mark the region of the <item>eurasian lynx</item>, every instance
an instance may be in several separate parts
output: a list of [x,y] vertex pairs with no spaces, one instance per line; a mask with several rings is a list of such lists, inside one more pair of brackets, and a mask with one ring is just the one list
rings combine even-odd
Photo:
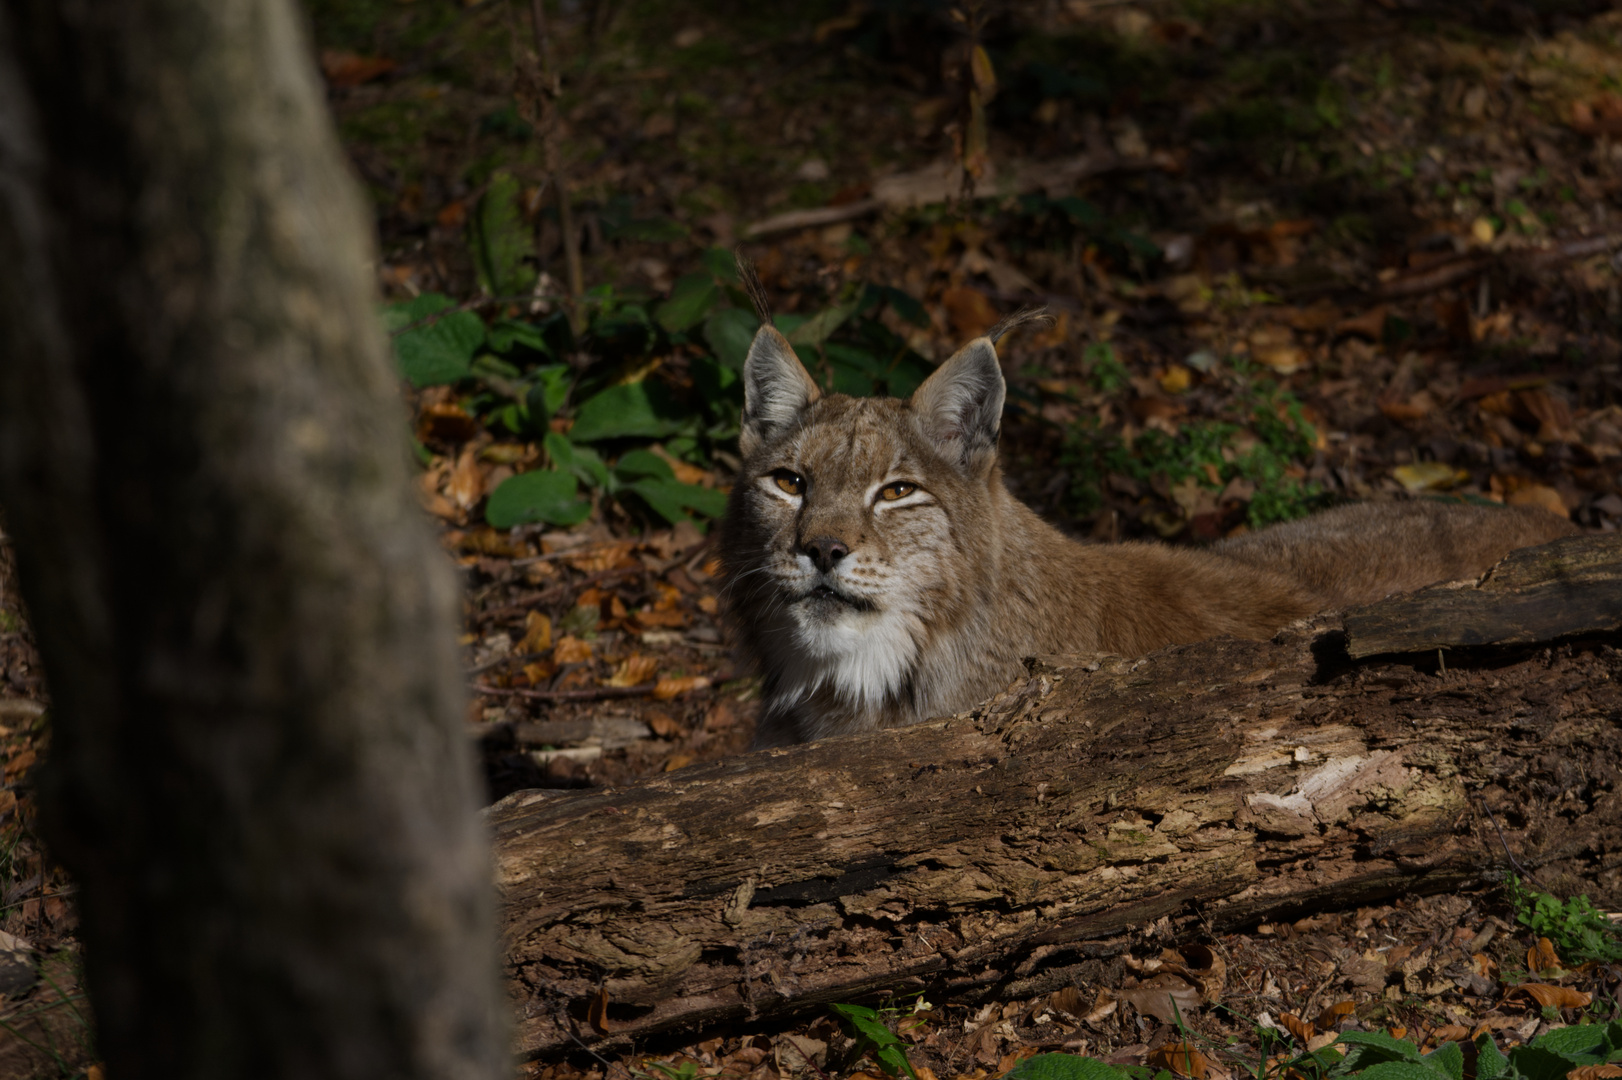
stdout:
[[743,466],[731,496],[721,538],[728,609],[738,644],[763,674],[765,699],[755,745],[763,747],[906,724],[963,710],[993,695],[1019,674],[1022,658],[1036,654],[1101,652],[1128,656],[1219,635],[1265,638],[1297,619],[1440,581],[1479,575],[1509,551],[1576,532],[1571,524],[1542,510],[1399,502],[1355,504],[1199,549],[1140,543],[1089,545],[1067,539],[1012,496],[1002,482],[996,451],[1005,387],[992,336],[975,339],[933,373],[909,400],[822,395],[785,339],[767,322],[754,338],[744,370],[746,402],[740,439]]

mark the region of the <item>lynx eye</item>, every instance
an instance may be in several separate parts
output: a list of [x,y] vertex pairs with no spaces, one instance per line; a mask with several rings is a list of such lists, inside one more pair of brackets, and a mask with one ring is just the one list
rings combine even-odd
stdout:
[[917,485],[913,483],[904,481],[896,481],[888,484],[881,488],[880,495],[887,501],[894,501],[903,498],[917,490]]
[[797,496],[804,493],[806,485],[804,478],[800,475],[788,469],[778,469],[771,474],[777,486],[786,493]]

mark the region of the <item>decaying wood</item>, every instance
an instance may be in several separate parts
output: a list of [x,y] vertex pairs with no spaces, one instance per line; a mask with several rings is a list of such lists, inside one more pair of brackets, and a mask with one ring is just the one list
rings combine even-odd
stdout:
[[1355,659],[1383,653],[1416,652],[1452,647],[1540,642],[1572,634],[1612,631],[1622,628],[1622,563],[1617,559],[1618,539],[1614,535],[1578,536],[1511,554],[1479,583],[1448,583],[1346,614],[1347,652]]
[[[1580,886],[1601,903],[1622,900],[1622,657],[1606,637],[1494,650],[1454,650],[1441,671],[1434,652],[1356,663],[1338,620],[1330,617],[1265,643],[1218,639],[1137,658],[1035,658],[1025,677],[973,712],[908,728],[747,755],[616,789],[579,793],[519,793],[493,808],[500,885],[505,898],[510,989],[519,1006],[521,1049],[534,1057],[583,1041],[617,1041],[724,1019],[766,1018],[886,989],[920,989],[959,1001],[1030,994],[1104,978],[1134,929],[1167,917],[1172,932],[1195,933],[1310,909],[1343,907],[1394,895],[1451,889],[1493,875],[1508,847],[1550,887]],[[606,996],[606,1024],[587,1023],[587,1002]],[[1622,564],[1622,543],[1609,541],[1611,567]],[[1481,805],[1492,808],[1505,840],[1483,818]],[[1563,562],[1527,561],[1558,577]]]

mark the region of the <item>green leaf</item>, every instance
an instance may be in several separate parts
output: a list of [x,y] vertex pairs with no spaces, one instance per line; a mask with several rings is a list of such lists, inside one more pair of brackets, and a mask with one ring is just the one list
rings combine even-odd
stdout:
[[1509,1061],[1499,1049],[1490,1033],[1484,1033],[1474,1041],[1477,1048],[1476,1080],[1497,1080],[1509,1071]]
[[572,444],[567,438],[557,432],[549,432],[544,436],[543,444],[551,461],[555,467],[571,473],[581,481],[591,486],[606,489],[616,486],[607,467],[593,449]]
[[[572,371],[567,365],[552,365],[535,370],[533,374],[537,387],[541,391],[544,402],[544,412],[549,417],[557,412],[567,398],[572,382]],[[531,408],[535,407],[532,401]]]
[[718,247],[709,247],[702,253],[701,258],[707,270],[718,280],[726,284],[735,285],[741,284],[735,255],[726,249]]
[[855,311],[860,305],[860,298],[853,301],[826,309],[810,317],[786,335],[791,344],[815,347],[822,345]]
[[1360,1080],[1441,1080],[1449,1075],[1427,1064],[1405,1060],[1379,1062],[1356,1074]]
[[1613,1047],[1607,1041],[1607,1025],[1583,1024],[1550,1030],[1530,1043],[1533,1047],[1562,1055],[1576,1065],[1600,1064],[1605,1061]]
[[639,449],[628,452],[620,457],[613,470],[621,479],[630,480],[646,477],[661,479],[674,479],[674,473],[668,462],[650,450]]
[[553,354],[541,328],[531,323],[503,318],[495,321],[488,331],[488,346],[497,353],[505,353],[521,345],[548,356]]
[[732,402],[741,407],[742,401],[742,389],[741,378],[738,372],[730,368],[722,366],[709,357],[699,356],[690,361],[689,368],[695,387],[712,413],[719,412],[716,407],[725,402]]
[[1426,1064],[1440,1071],[1451,1080],[1463,1080],[1464,1060],[1462,1050],[1456,1042],[1446,1042],[1422,1058]]
[[387,305],[382,309],[381,317],[386,333],[395,334],[413,323],[455,307],[455,301],[442,293],[430,292],[418,295],[411,300]]
[[901,1046],[888,1046],[877,1052],[874,1057],[878,1063],[889,1075],[894,1076],[904,1072],[910,1077],[917,1080],[917,1075]]
[[1127,1080],[1127,1075],[1119,1069],[1093,1058],[1061,1053],[1047,1053],[1024,1059],[1005,1075],[1001,1080]]
[[1528,1045],[1513,1047],[1507,1055],[1511,1067],[1527,1080],[1563,1080],[1573,1066],[1567,1058],[1550,1050]]
[[549,469],[528,472],[513,476],[502,482],[489,497],[486,509],[486,520],[493,528],[504,529],[521,523],[538,522],[566,526],[582,522],[590,513],[590,503],[579,499],[576,478],[570,474]]
[[682,332],[702,321],[719,298],[720,292],[712,276],[708,274],[691,274],[678,279],[673,288],[670,298],[658,306],[655,312],[655,319],[670,333]]
[[868,289],[880,302],[887,303],[899,317],[916,326],[927,329],[932,325],[927,311],[921,303],[909,294],[894,287],[869,285]]
[[491,296],[511,296],[527,292],[534,284],[537,274],[528,261],[534,257],[533,234],[520,215],[518,202],[522,185],[510,172],[502,171],[495,173],[480,201],[470,232],[472,252],[481,285]]
[[[432,323],[399,332],[393,340],[398,367],[404,377],[416,388],[455,382],[468,376],[473,355],[484,344],[486,335],[483,321],[472,312],[452,311]],[[403,327],[453,307],[449,300],[437,294],[426,294],[407,305],[396,305],[385,318],[385,325],[392,317]]]
[[1385,1033],[1377,1032],[1348,1031],[1340,1034],[1336,1044],[1356,1046],[1366,1053],[1368,1049],[1379,1052],[1379,1056],[1416,1062],[1421,1060],[1418,1048],[1414,1043],[1406,1040],[1399,1040]]
[[656,438],[675,433],[681,426],[681,417],[662,384],[645,381],[609,387],[581,404],[576,414],[575,425],[569,430],[572,442],[591,442],[609,438],[635,436]]
[[704,337],[722,365],[735,371],[742,371],[750,345],[759,326],[759,320],[750,312],[736,308],[729,308],[716,313],[709,318],[704,327]]
[[719,518],[725,512],[727,497],[724,493],[700,486],[682,483],[673,479],[648,478],[637,480],[626,485],[626,489],[636,493],[658,514],[672,524],[688,518],[683,509],[690,509],[704,517]]

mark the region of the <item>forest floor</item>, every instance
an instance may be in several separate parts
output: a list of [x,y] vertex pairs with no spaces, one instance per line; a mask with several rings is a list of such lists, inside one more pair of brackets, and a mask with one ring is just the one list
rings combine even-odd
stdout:
[[[706,526],[735,463],[737,330],[745,306],[726,265],[734,245],[749,257],[816,375],[835,389],[903,393],[953,349],[1023,304],[1047,305],[1057,322],[1006,341],[1005,471],[1015,493],[1078,537],[1197,544],[1347,499],[1436,497],[1534,504],[1600,531],[1622,522],[1622,11],[1592,0],[1450,4],[1425,0],[1030,0],[954,22],[943,3],[570,3],[549,26],[562,81],[552,148],[513,72],[533,44],[526,5],[444,0],[307,0],[341,138],[378,212],[382,285],[407,373],[424,502],[465,575],[471,737],[482,749],[492,800],[522,787],[611,785],[747,749],[757,685],[729,656]],[[1549,965],[1496,890],[1311,917],[1203,940],[1227,974],[1216,995],[1176,998],[1213,1078],[1252,1071],[1306,1030],[1403,1028],[1419,1043],[1466,1037],[1484,1025],[1512,1042],[1555,1024],[1622,1014],[1622,966],[1557,964],[1551,978],[1583,1006],[1540,1005],[1512,986]],[[0,1037],[0,1075],[75,1075],[92,1053],[75,1005],[72,887],[34,838],[30,776],[49,747],[40,666],[3,547],[0,670],[0,954],[52,957],[52,980],[0,985],[0,1020],[55,1052]],[[1172,1065],[1164,1047],[1186,1040],[1166,1007],[1162,966],[1182,964],[1150,927],[1111,985],[985,1007],[892,1002],[914,1064],[942,1080],[1000,1074],[1022,1053],[1061,1048],[1127,1064]],[[607,1062],[588,1055],[525,1068],[550,1080],[647,1074],[650,1054],[675,1076],[829,1077],[875,1069],[829,1017],[790,1028],[721,1031]],[[560,471],[571,477],[562,498],[499,509],[491,495],[514,477]],[[572,298],[552,174],[569,191],[586,295]],[[409,366],[407,351],[444,362],[454,319],[477,316],[447,375]],[[965,199],[962,162],[981,172]]]

